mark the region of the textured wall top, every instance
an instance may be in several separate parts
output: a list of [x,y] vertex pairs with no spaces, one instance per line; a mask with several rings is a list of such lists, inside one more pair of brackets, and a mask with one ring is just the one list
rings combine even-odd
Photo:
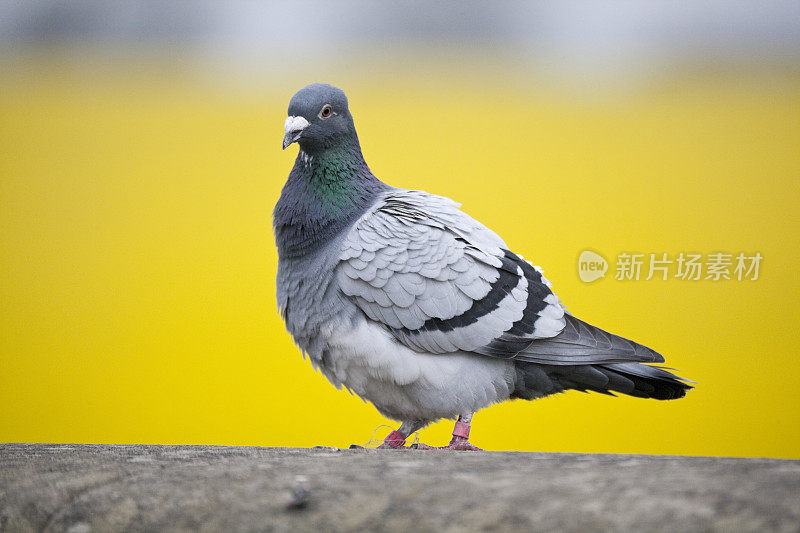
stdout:
[[191,446],[9,444],[0,444],[0,531],[53,530],[71,531],[180,529],[243,530],[422,530],[519,528],[523,530],[576,530],[584,528],[638,530],[798,530],[800,523],[800,461],[752,459],[658,456],[398,451]]

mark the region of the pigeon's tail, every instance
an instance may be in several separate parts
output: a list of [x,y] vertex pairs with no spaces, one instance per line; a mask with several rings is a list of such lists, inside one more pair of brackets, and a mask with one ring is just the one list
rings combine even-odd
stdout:
[[514,398],[533,399],[569,389],[579,390],[584,392],[591,391],[607,394],[619,393],[642,398],[651,398],[659,400],[670,400],[684,397],[687,391],[693,387],[682,378],[671,373],[664,369],[639,363],[617,363],[586,365],[545,365],[520,362],[516,364],[517,376]]

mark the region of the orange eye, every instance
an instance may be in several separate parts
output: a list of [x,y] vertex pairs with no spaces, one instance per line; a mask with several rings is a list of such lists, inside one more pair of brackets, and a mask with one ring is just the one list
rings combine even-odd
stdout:
[[320,119],[326,119],[330,117],[333,113],[331,104],[325,104],[320,111],[318,115]]

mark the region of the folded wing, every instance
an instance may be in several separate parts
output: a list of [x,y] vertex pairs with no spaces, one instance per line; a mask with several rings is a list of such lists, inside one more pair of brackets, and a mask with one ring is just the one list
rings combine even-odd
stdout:
[[604,362],[662,362],[661,356],[648,348],[590,325],[566,313],[540,270],[510,251],[499,236],[461,211],[453,200],[417,191],[393,190],[385,195],[371,210],[361,217],[347,236],[341,250],[337,273],[340,288],[370,319],[385,326],[399,341],[419,352],[442,354],[461,351],[546,364],[565,365]]

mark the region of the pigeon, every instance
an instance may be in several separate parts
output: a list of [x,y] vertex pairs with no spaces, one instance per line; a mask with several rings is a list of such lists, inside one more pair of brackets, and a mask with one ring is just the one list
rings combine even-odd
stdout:
[[[456,420],[451,441],[443,450],[479,450],[468,441],[473,413],[493,404],[514,399],[531,400],[570,390],[669,400],[683,397],[692,387],[682,378],[650,363],[664,363],[664,358],[654,350],[591,325],[568,313],[540,269],[509,248],[500,236],[459,209],[461,205],[450,199],[421,191],[393,187],[376,178],[364,159],[345,92],[328,84],[315,83],[302,88],[291,98],[284,126],[283,150],[296,142],[300,149],[272,214],[278,255],[277,292],[278,308],[288,331],[305,356],[336,388],[344,388],[370,403],[384,416],[400,423],[383,441],[379,449],[403,448],[410,436],[430,423],[443,419]],[[435,449],[419,443],[419,449]]]

